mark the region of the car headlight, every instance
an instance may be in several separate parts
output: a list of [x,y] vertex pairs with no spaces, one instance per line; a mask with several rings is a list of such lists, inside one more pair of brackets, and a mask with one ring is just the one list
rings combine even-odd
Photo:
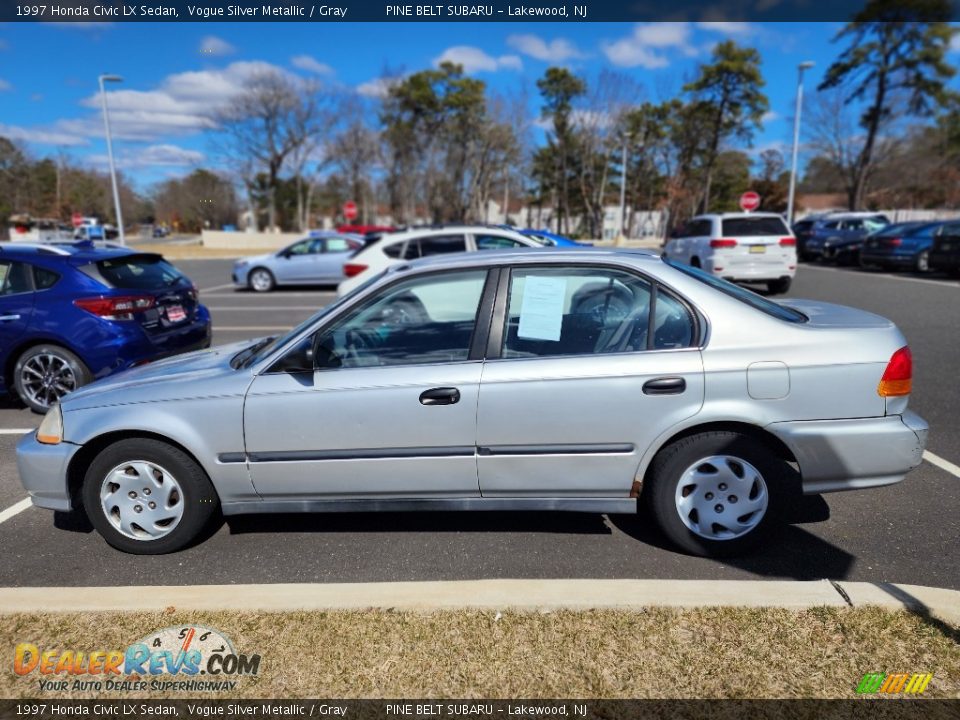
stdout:
[[63,429],[62,412],[59,403],[55,403],[47,412],[36,433],[36,438],[38,442],[45,444],[60,444],[63,440]]

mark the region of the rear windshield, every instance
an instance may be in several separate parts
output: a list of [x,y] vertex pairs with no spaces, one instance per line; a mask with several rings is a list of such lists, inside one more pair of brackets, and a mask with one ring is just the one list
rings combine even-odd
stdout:
[[790,233],[781,217],[747,217],[722,219],[722,232],[723,236],[742,237],[751,237],[789,234]]
[[694,278],[715,289],[773,317],[792,323],[802,323],[808,320],[807,316],[794,309],[770,300],[748,289],[722,279],[715,277],[704,271],[666,258],[664,262],[689,276]]
[[107,284],[115,288],[148,290],[161,288],[174,285],[185,279],[182,273],[160,256],[148,255],[132,255],[102,260],[95,263],[96,271]]

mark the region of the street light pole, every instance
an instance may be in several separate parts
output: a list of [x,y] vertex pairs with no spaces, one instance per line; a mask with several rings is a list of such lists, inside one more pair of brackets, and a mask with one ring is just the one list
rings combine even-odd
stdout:
[[625,134],[622,149],[621,181],[620,185],[619,214],[620,225],[619,232],[619,238],[625,238],[626,234],[626,208],[625,201],[626,179],[627,153],[627,145],[630,138],[630,134]]
[[787,217],[788,225],[792,226],[794,218],[795,191],[798,160],[798,153],[803,90],[803,73],[814,66],[813,61],[806,61],[798,64],[798,80],[793,135],[792,160],[789,187]]
[[112,136],[104,84],[106,82],[122,82],[122,77],[116,75],[102,74],[98,78],[102,107],[109,164],[119,241],[121,246],[125,246],[124,226],[118,188],[114,158],[112,147]]

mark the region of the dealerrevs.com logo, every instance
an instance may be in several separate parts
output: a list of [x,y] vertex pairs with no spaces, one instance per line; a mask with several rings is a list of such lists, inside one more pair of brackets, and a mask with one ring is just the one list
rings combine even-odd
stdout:
[[259,671],[261,655],[237,653],[230,640],[220,631],[202,626],[188,625],[166,628],[146,636],[121,650],[46,649],[28,642],[20,643],[15,647],[13,669],[18,676],[36,678],[41,691],[109,691],[120,692],[150,690],[167,691],[230,691],[236,689],[241,676],[256,676]]
[[856,692],[861,695],[868,694],[885,694],[889,695],[904,694],[923,694],[933,677],[932,673],[866,673],[857,688]]

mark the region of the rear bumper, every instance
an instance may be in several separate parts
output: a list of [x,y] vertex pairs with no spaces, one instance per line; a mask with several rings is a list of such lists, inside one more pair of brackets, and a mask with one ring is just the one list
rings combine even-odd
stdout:
[[79,450],[80,446],[65,442],[55,445],[42,444],[37,441],[34,432],[29,432],[19,441],[16,449],[18,470],[21,482],[35,506],[60,511],[70,511],[71,501],[67,485],[67,468],[72,457]]
[[902,480],[908,472],[920,464],[927,439],[928,424],[914,413],[908,411],[901,415],[843,420],[802,421],[770,424],[767,428],[785,443],[797,459],[801,471],[803,492],[809,494],[862,489],[893,484]]

